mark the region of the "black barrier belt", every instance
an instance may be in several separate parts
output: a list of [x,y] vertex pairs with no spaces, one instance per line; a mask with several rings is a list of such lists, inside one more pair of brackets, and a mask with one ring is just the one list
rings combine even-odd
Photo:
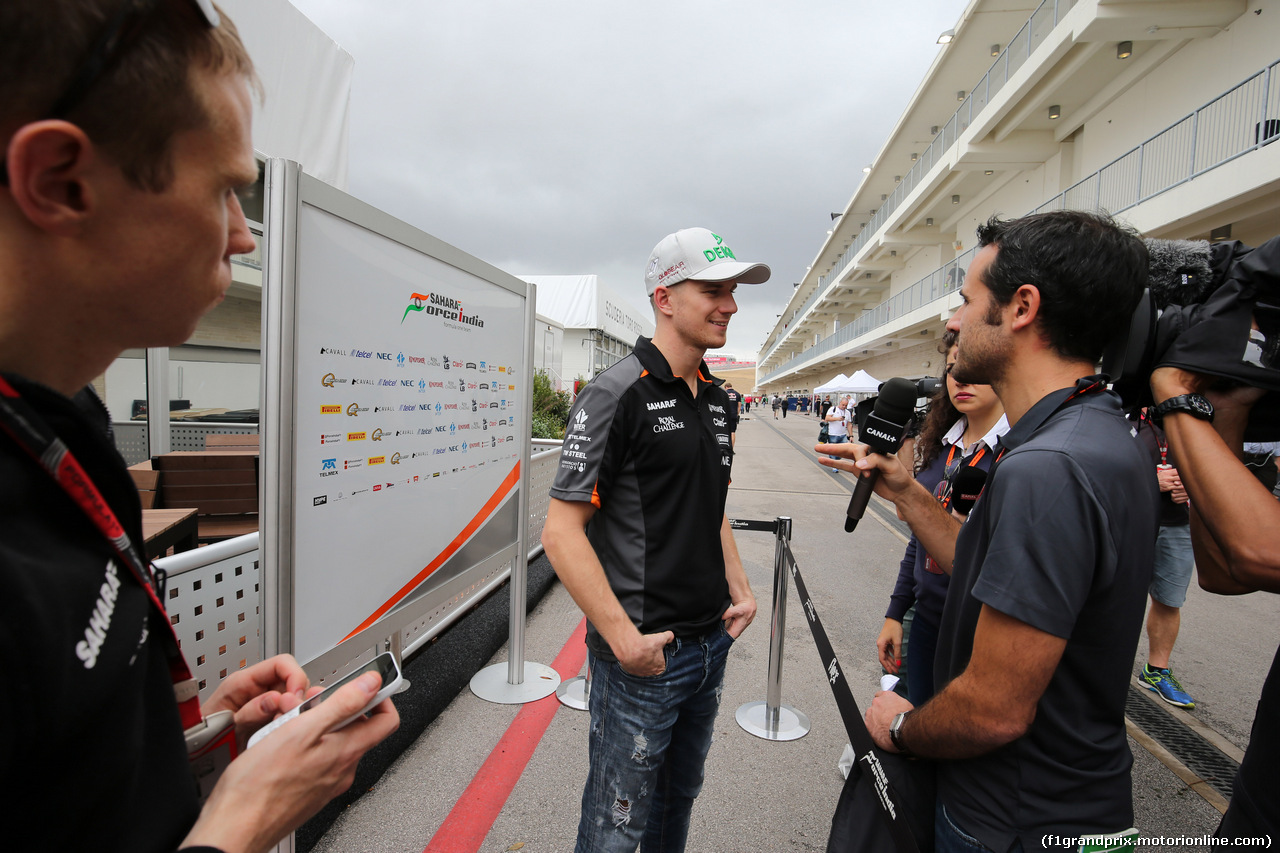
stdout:
[[[897,850],[903,853],[918,853],[918,848],[903,813],[900,801],[875,753],[874,744],[840,665],[799,572],[788,542],[783,540],[785,556],[810,628],[850,741],[856,752],[858,764],[865,763],[876,791],[882,814],[894,839]],[[855,769],[862,772],[856,763]]]
[[729,525],[731,529],[738,530],[748,530],[775,533],[777,532],[778,524],[776,520],[770,521],[738,519],[729,519]]

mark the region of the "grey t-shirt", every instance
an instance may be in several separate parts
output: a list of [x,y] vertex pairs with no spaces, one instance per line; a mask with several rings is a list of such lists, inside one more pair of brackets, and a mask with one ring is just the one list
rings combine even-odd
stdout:
[[1148,457],[1111,392],[1091,392],[1067,401],[1066,389],[1044,397],[1000,442],[1005,450],[960,535],[949,595],[944,610],[934,671],[939,690],[968,666],[974,633],[983,604],[1069,642],[1039,703],[1030,730],[1019,739],[981,757],[939,764],[939,797],[958,826],[994,850],[1004,851],[1019,837],[1026,849],[1038,848],[1045,833],[1067,836],[1124,830],[1132,826],[1131,757],[1124,728],[1124,707],[1153,564],[1158,517],[1158,486]]

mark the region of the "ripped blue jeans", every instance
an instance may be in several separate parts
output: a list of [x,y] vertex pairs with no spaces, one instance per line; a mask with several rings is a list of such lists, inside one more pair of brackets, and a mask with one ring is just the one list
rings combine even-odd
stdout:
[[678,853],[685,849],[693,802],[702,788],[704,761],[710,746],[719,705],[727,653],[733,641],[721,625],[699,638],[673,641],[665,647],[666,671],[655,677],[637,677],[625,673],[617,663],[588,656],[591,675],[590,697],[589,770],[584,795],[575,853],[633,853],[639,844],[643,853]]

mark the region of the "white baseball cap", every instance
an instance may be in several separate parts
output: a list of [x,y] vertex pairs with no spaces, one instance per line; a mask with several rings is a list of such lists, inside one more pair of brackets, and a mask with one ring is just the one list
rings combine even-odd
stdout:
[[645,273],[645,281],[648,294],[652,296],[657,286],[670,286],[686,280],[715,281],[733,281],[746,284],[761,284],[769,279],[771,271],[767,265],[760,263],[748,263],[739,261],[722,237],[704,228],[686,228],[664,237],[652,251]]

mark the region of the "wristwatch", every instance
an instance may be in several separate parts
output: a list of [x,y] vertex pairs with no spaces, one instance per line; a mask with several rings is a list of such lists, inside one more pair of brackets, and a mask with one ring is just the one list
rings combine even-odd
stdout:
[[911,758],[915,757],[913,753],[908,749],[903,740],[900,731],[908,712],[903,712],[895,716],[889,728],[889,734],[892,743],[897,750],[906,757]]
[[1185,412],[1199,419],[1212,422],[1214,413],[1213,405],[1201,394],[1192,393],[1172,397],[1159,404],[1152,409],[1152,416],[1158,422],[1162,420],[1165,415],[1176,412]]

